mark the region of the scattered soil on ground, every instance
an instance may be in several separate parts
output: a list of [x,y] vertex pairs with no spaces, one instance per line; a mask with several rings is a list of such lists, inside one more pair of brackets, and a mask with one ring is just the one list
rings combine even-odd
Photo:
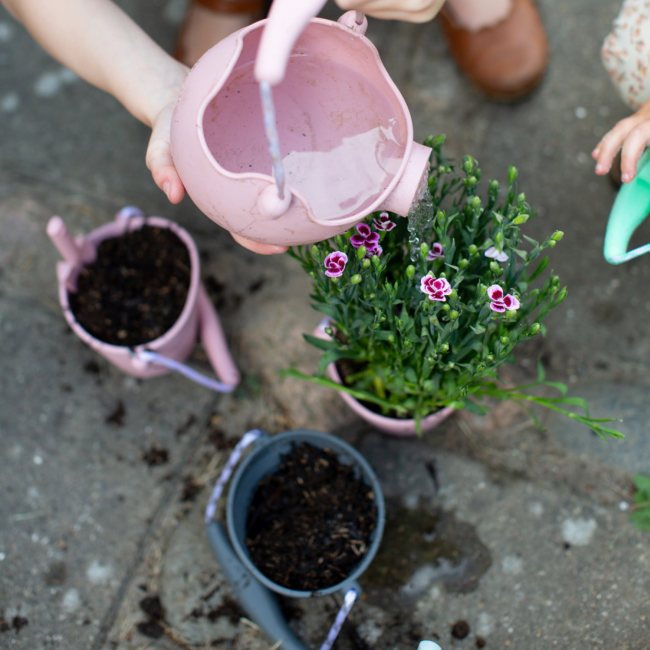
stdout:
[[458,639],[462,639],[466,638],[469,634],[470,630],[469,624],[463,620],[459,620],[452,625],[451,630],[451,634],[454,638]]
[[125,422],[126,410],[123,401],[119,400],[114,409],[105,419],[106,424],[115,427],[120,427],[124,426]]
[[142,599],[139,604],[141,610],[147,615],[147,619],[137,624],[137,629],[141,634],[150,638],[161,638],[165,632],[163,624],[165,619],[166,613],[158,595],[152,595]]
[[218,618],[225,617],[235,626],[245,614],[242,610],[239,605],[233,598],[225,597],[220,606],[210,610],[205,615],[210,622],[215,622]]
[[167,332],[179,318],[187,299],[191,275],[191,266],[188,248],[171,230],[145,225],[141,229],[102,242],[97,249],[97,258],[94,263],[83,268],[78,279],[78,291],[69,295],[70,307],[79,325],[97,339],[118,346],[135,346],[153,341]]
[[194,502],[198,494],[203,490],[203,486],[196,482],[193,476],[188,475],[183,478],[183,487],[180,498],[181,502]]
[[290,452],[283,456],[278,471],[266,477],[259,483],[248,514],[246,543],[253,562],[269,579],[287,588],[302,591],[313,591],[333,586],[343,581],[359,563],[367,551],[371,535],[376,525],[377,512],[374,493],[363,481],[355,477],[353,467],[340,463],[336,455],[330,449],[321,449],[307,443],[293,446]]
[[149,467],[165,464],[169,461],[169,451],[161,446],[154,444],[146,451],[141,454],[142,459]]

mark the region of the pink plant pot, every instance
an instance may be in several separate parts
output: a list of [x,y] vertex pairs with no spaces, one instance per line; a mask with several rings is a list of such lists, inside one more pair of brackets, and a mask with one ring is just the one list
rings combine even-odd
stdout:
[[[59,286],[59,300],[66,320],[76,335],[90,347],[127,374],[140,378],[146,378],[167,374],[171,370],[159,364],[139,358],[139,353],[146,351],[157,353],[174,361],[182,362],[190,355],[200,334],[206,352],[216,372],[224,383],[237,385],[241,377],[231,357],[218,316],[200,281],[200,262],[195,243],[187,231],[171,221],[158,217],[146,217],[135,208],[125,208],[118,213],[115,220],[81,237],[72,238],[60,217],[52,217],[47,228],[48,235],[66,260],[57,264],[57,274]],[[76,320],[69,305],[69,293],[76,290],[76,280],[82,268],[95,260],[97,246],[104,240],[118,237],[146,225],[169,229],[185,243],[189,252],[191,265],[191,278],[186,303],[177,321],[164,335],[152,341],[132,348],[108,344],[89,334]]]
[[[407,437],[417,435],[415,419],[400,419],[383,416],[376,413],[364,406],[349,393],[339,391],[340,396],[351,409],[363,419],[377,429],[385,433],[396,436]],[[423,433],[431,431],[449,417],[456,410],[451,407],[446,407],[420,420]],[[332,340],[326,332],[324,328],[328,327],[329,319],[325,318],[312,333],[315,337],[327,340]],[[327,373],[330,379],[341,385],[342,380],[334,363],[327,367]]]

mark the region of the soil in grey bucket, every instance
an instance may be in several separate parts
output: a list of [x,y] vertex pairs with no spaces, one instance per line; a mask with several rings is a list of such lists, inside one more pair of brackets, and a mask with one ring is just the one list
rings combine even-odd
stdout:
[[351,574],[369,548],[371,536],[376,527],[377,511],[373,489],[355,475],[355,467],[340,462],[336,454],[327,448],[322,448],[303,442],[291,445],[289,452],[281,456],[281,462],[278,470],[259,481],[249,509],[246,529],[246,543],[251,559],[260,571],[275,583],[299,591],[326,589],[342,582]]

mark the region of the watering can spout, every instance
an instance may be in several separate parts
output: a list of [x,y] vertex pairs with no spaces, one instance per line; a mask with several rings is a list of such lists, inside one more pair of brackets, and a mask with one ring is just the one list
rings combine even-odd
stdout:
[[429,162],[432,149],[423,145],[413,142],[411,152],[403,174],[394,189],[381,206],[380,209],[389,211],[404,217],[408,215],[414,203],[421,200],[428,185]]
[[277,85],[283,80],[291,52],[297,40],[312,18],[316,16],[326,4],[326,0],[274,0],[262,36],[255,65],[255,77],[258,82],[265,82],[273,86]]

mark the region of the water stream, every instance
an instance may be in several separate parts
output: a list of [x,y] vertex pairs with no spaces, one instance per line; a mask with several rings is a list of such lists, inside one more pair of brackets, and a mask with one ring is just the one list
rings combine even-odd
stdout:
[[420,260],[420,244],[425,243],[431,245],[431,241],[433,233],[433,198],[428,188],[429,167],[428,165],[422,177],[414,200],[407,216],[408,222],[407,228],[409,233],[410,253],[411,261],[416,262]]

